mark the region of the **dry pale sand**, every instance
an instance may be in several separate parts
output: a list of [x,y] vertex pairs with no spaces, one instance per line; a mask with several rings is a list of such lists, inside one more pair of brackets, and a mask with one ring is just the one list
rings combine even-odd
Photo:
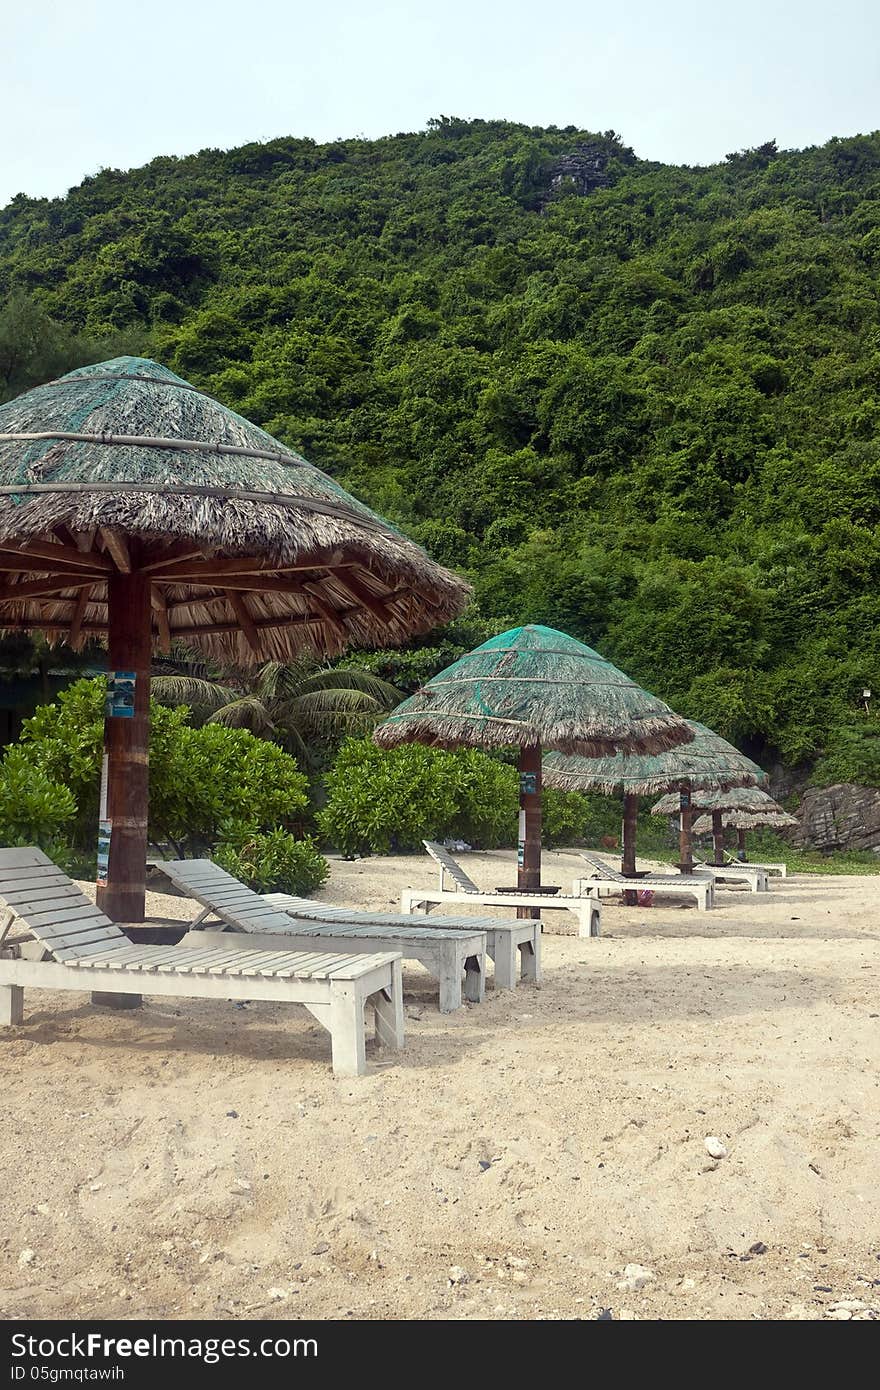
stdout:
[[[545,934],[545,981],[441,1017],[429,977],[407,965],[407,1050],[398,1060],[374,1052],[365,1079],[334,1080],[326,1035],[298,1008],[150,999],[137,1013],[98,1011],[77,995],[25,994],[26,1024],[1,1040],[3,1122],[1,1313],[7,1317],[524,1318],[586,1317],[799,1318],[866,1316],[880,1307],[880,1194],[877,1186],[880,878],[795,877],[761,895],[719,892],[719,910],[605,908],[602,939]],[[401,887],[431,881],[425,860],[399,858],[334,864],[326,899],[374,907],[395,904]],[[512,881],[512,854],[463,856],[470,873],[486,886]],[[544,878],[567,886],[579,869],[574,855],[549,853]],[[184,916],[182,899],[153,896],[152,912]],[[717,1163],[706,1152],[705,1136],[720,1136],[729,1155]],[[573,928],[573,917],[550,914],[551,931]]]

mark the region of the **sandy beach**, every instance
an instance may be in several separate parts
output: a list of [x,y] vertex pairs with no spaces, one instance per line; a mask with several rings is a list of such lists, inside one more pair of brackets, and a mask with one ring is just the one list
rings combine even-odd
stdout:
[[[24,1026],[2,1034],[2,1255],[0,1311],[4,1317],[525,1318],[856,1318],[880,1315],[880,1192],[878,1188],[880,1001],[878,877],[794,876],[762,895],[719,889],[717,910],[605,906],[602,938],[577,940],[570,914],[547,913],[543,989],[523,986],[441,1017],[434,982],[413,963],[405,966],[407,1048],[399,1057],[371,1050],[368,1076],[354,1081],[333,1078],[326,1034],[300,1008],[147,998],[142,1010],[125,1013],[91,1008],[87,996],[26,993]],[[400,857],[333,864],[323,899],[365,907],[396,907],[401,889],[435,881],[426,859]],[[468,873],[486,887],[514,880],[513,852],[461,856]],[[546,853],[544,879],[567,887],[582,867],[574,853]],[[151,894],[148,912],[181,918],[197,910],[181,898]],[[720,1137],[728,1156],[711,1159],[706,1136]]]

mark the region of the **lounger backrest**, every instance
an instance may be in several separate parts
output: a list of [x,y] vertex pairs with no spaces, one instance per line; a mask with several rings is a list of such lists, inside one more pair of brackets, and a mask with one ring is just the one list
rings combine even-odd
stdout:
[[434,842],[424,840],[423,845],[428,853],[465,893],[480,893],[479,888],[444,847]]
[[14,913],[33,935],[58,961],[62,962],[97,954],[105,955],[108,950],[128,948],[131,943],[124,933],[82,893],[78,886],[38,848],[0,848],[0,903]]
[[243,884],[211,860],[192,859],[180,861],[156,861],[155,865],[183,892],[196,900],[222,920],[242,931],[292,931],[290,914],[270,905],[257,893]]
[[595,869],[599,871],[601,875],[615,881],[627,881],[624,875],[612,867],[608,865],[602,860],[586,851],[579,851],[582,858]]

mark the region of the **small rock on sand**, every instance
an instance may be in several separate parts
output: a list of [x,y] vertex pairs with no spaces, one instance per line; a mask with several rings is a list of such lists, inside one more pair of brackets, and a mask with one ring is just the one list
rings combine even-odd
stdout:
[[623,1272],[623,1278],[617,1284],[617,1288],[621,1290],[636,1291],[642,1288],[655,1278],[653,1271],[639,1264],[632,1263],[625,1266]]
[[727,1157],[728,1151],[722,1140],[716,1136],[710,1136],[705,1137],[704,1144],[707,1153],[714,1159],[720,1160]]

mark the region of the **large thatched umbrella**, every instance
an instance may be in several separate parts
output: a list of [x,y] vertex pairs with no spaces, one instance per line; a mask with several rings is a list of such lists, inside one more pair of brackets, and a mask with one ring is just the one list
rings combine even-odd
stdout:
[[[738,853],[741,860],[747,862],[745,850],[745,834],[747,830],[763,826],[775,829],[783,829],[797,824],[796,819],[788,813],[767,793],[756,787],[710,792],[695,792],[692,799],[694,810],[702,813],[692,826],[695,836],[712,832],[716,866],[724,863],[724,826],[734,826],[738,832]],[[673,797],[664,797],[651,809],[655,814],[674,813],[674,807],[669,810]]]
[[686,722],[593,650],[565,633],[539,625],[528,625],[499,634],[436,675],[412,697],[396,708],[374,732],[375,741],[387,748],[410,740],[445,748],[462,744],[495,747],[519,747],[520,811],[518,887],[523,891],[537,891],[541,881],[541,801],[543,748],[605,756],[622,747],[647,754],[674,747],[692,737]]
[[468,599],[467,586],[291,449],[154,362],[125,356],[73,372],[0,406],[0,628],[41,632],[76,647],[89,637],[107,642],[110,672],[134,673],[134,691],[117,679],[115,707],[132,715],[106,719],[107,780],[102,818],[109,822],[109,869],[98,898],[107,914],[119,921],[143,921],[147,834],[149,674],[152,647],[167,651],[175,638],[220,660],[241,664],[289,657],[304,648],[335,655],[349,645],[397,644],[458,614]]
[[696,789],[714,790],[757,785],[767,780],[763,770],[724,739],[696,721],[685,721],[693,734],[692,741],[678,748],[652,756],[622,754],[608,758],[573,758],[550,754],[544,761],[544,781],[563,789],[592,791],[623,796],[622,873],[635,876],[635,838],[639,797],[675,791],[674,808],[680,812],[680,870],[691,873],[693,866],[691,842],[692,796]]

